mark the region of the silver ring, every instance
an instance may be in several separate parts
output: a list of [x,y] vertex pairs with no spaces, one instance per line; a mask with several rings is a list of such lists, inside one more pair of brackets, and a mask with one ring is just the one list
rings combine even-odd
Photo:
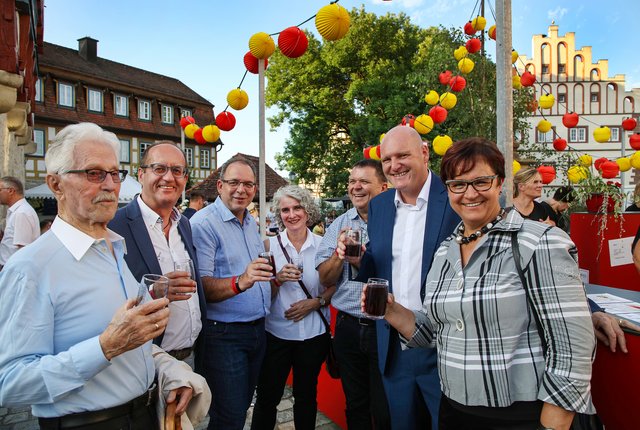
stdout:
[[161,327],[157,324],[159,323],[155,323],[156,330],[157,330]]
[[624,321],[623,319],[619,319],[618,322],[619,326],[622,326]]

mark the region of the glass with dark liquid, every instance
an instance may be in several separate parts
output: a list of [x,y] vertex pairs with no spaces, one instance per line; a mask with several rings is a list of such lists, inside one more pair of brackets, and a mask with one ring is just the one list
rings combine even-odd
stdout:
[[362,236],[360,230],[347,230],[345,233],[345,247],[346,245],[345,254],[348,257],[360,257],[362,249]]
[[270,251],[260,252],[259,257],[262,258],[267,259],[272,268],[271,270],[272,274],[272,279],[276,279],[276,272],[277,274],[274,256],[272,252]]
[[388,291],[388,280],[377,278],[369,278],[366,285],[365,298],[365,314],[372,319],[383,319],[386,311]]

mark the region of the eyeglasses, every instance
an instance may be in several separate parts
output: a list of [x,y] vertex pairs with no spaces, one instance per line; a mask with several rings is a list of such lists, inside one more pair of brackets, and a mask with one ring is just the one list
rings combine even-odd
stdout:
[[123,182],[129,172],[126,170],[117,170],[107,171],[100,169],[84,169],[82,170],[69,170],[62,172],[62,174],[73,173],[84,173],[88,181],[96,183],[102,183],[106,178],[107,174],[110,175],[114,183],[118,183]]
[[250,189],[255,187],[257,183],[248,181],[230,180],[220,179],[220,181],[228,185],[232,188],[237,188],[241,185],[245,188]]
[[467,190],[470,184],[477,192],[488,191],[492,187],[494,179],[498,178],[498,175],[493,175],[491,176],[484,176],[476,178],[472,180],[447,180],[445,183],[450,192],[457,194],[464,194]]
[[176,178],[186,177],[189,172],[188,168],[184,166],[169,166],[164,164],[158,163],[153,163],[149,165],[142,165],[139,167],[144,169],[151,168],[153,173],[158,176],[164,176],[170,169],[172,174]]

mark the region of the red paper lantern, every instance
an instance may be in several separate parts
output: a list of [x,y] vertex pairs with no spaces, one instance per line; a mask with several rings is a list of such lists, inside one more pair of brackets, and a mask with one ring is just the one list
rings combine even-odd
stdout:
[[400,125],[414,127],[415,117],[413,114],[406,114],[403,118]]
[[555,178],[556,176],[556,172],[554,167],[552,166],[546,166],[542,165],[537,168],[538,172],[540,173],[543,184],[548,184],[552,182]]
[[194,140],[199,144],[205,144],[206,142],[202,134],[203,130],[204,129],[200,128],[194,132]]
[[234,115],[228,111],[224,111],[216,116],[215,120],[216,124],[220,130],[225,131],[230,131],[234,128],[236,123],[236,119]]
[[602,178],[610,179],[618,176],[620,170],[617,163],[609,160],[607,160],[600,165],[601,174]]
[[290,58],[298,58],[306,52],[308,45],[308,40],[306,34],[298,27],[295,26],[284,29],[278,36],[278,46],[283,55]]
[[562,118],[562,122],[565,127],[570,128],[576,127],[579,121],[579,117],[577,113],[573,112],[569,112],[569,113],[564,114]]
[[477,32],[476,31],[473,27],[473,25],[471,21],[468,21],[464,26],[464,33],[467,35],[473,35]]
[[[257,74],[258,72],[258,60],[249,50],[244,56],[244,57],[243,61],[246,68],[250,73]],[[266,57],[264,60],[264,68],[266,69],[268,64],[268,60]]]
[[633,118],[627,118],[622,121],[622,128],[627,131],[631,131],[635,129],[637,125],[637,121]]
[[556,138],[553,142],[553,146],[556,151],[562,151],[566,149],[567,147],[567,142],[565,139],[561,138]]
[[445,71],[439,74],[439,82],[443,85],[447,85],[449,82],[451,78],[452,74],[452,72],[448,70]]
[[600,170],[601,165],[605,162],[610,160],[606,159],[608,158],[602,157],[595,160],[594,164],[594,168],[595,166],[596,170]]
[[521,85],[525,87],[529,87],[532,86],[535,82],[535,75],[527,71],[524,71],[520,78]]
[[429,110],[429,116],[433,119],[434,123],[441,123],[445,121],[447,117],[447,110],[444,108],[440,106],[436,105]]
[[479,39],[475,38],[471,38],[466,42],[465,46],[468,52],[473,54],[474,53],[478,52],[481,48],[481,42]]
[[365,159],[369,159],[371,158],[370,151],[372,147],[365,147],[363,150],[363,155]]
[[185,116],[180,119],[180,125],[183,130],[187,125],[191,124],[195,124],[195,119],[191,116]]
[[449,80],[449,85],[452,91],[457,92],[459,92],[463,90],[466,86],[466,80],[464,77],[460,76],[454,76]]
[[640,150],[640,133],[635,133],[630,136],[629,141],[632,148],[632,149],[636,150]]

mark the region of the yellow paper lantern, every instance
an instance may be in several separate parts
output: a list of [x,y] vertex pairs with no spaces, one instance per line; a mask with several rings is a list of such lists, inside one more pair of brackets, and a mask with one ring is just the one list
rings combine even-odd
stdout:
[[582,166],[573,166],[568,169],[567,175],[569,182],[574,183],[578,183],[587,178],[588,176],[588,172],[586,168]]
[[263,59],[267,58],[272,55],[275,50],[275,42],[271,36],[264,32],[258,32],[253,35],[249,40],[249,47],[251,54],[255,57],[259,59]]
[[512,50],[511,55],[511,60],[512,64],[516,63],[517,59],[518,61],[519,56],[518,52],[516,50]]
[[513,160],[512,166],[512,170],[514,175],[521,169],[521,165],[517,160]]
[[463,74],[467,74],[471,72],[473,69],[475,64],[474,63],[471,59],[467,58],[462,58],[458,63],[458,68]]
[[549,109],[554,105],[555,101],[555,97],[551,94],[546,94],[548,95],[542,95],[539,100],[539,106],[544,109]]
[[371,146],[369,150],[369,157],[372,159],[376,160],[380,160],[380,158],[378,155],[378,146]]
[[631,161],[630,159],[626,157],[621,157],[623,158],[618,158],[616,161],[621,172],[625,172],[631,169]]
[[454,58],[458,61],[467,56],[468,55],[468,51],[465,46],[459,46],[458,48],[454,50]]
[[380,134],[379,141],[381,144],[384,137],[385,137],[386,133],[381,133],[383,134]]
[[596,141],[600,143],[604,143],[609,141],[611,136],[611,131],[609,127],[605,126],[601,126],[601,127],[596,128],[593,133],[593,136]]
[[192,124],[188,124],[184,129],[185,136],[190,139],[194,139],[194,135],[195,131],[199,129],[199,127],[197,124],[191,123]]
[[418,133],[423,134],[427,134],[433,129],[434,125],[434,121],[430,116],[425,114],[420,114],[414,121],[414,128]]
[[640,151],[638,152],[636,152],[629,157],[630,159],[631,166],[636,169],[640,169]]
[[472,26],[474,30],[479,31],[483,30],[486,26],[486,19],[482,16],[478,16],[472,20]]
[[439,96],[437,92],[433,90],[429,91],[425,96],[425,102],[431,106],[436,105],[439,101]]
[[229,106],[236,110],[241,110],[245,108],[248,104],[249,100],[248,95],[245,91],[239,88],[237,88],[230,91],[227,96],[227,102]]
[[520,76],[516,74],[512,76],[512,87],[515,89],[521,89],[522,87],[521,80]]
[[327,40],[334,41],[339,39],[345,36],[349,29],[350,23],[350,17],[348,11],[343,7],[335,3],[333,3],[321,8],[316,15],[315,21],[316,27],[321,36]]
[[433,141],[433,149],[436,154],[443,156],[450,147],[452,146],[453,142],[451,138],[447,135],[438,135]]
[[543,133],[546,133],[550,131],[552,127],[552,124],[548,121],[543,119],[542,121],[541,119],[537,125],[537,130]]
[[204,127],[202,132],[202,136],[207,142],[211,143],[215,142],[219,139],[220,135],[220,129],[215,125],[208,125]]
[[445,92],[439,98],[441,106],[448,110],[452,109],[456,105],[457,101],[457,96],[454,94],[450,92]]
[[577,164],[584,167],[589,167],[593,164],[593,160],[591,156],[587,154],[585,154],[578,157]]

